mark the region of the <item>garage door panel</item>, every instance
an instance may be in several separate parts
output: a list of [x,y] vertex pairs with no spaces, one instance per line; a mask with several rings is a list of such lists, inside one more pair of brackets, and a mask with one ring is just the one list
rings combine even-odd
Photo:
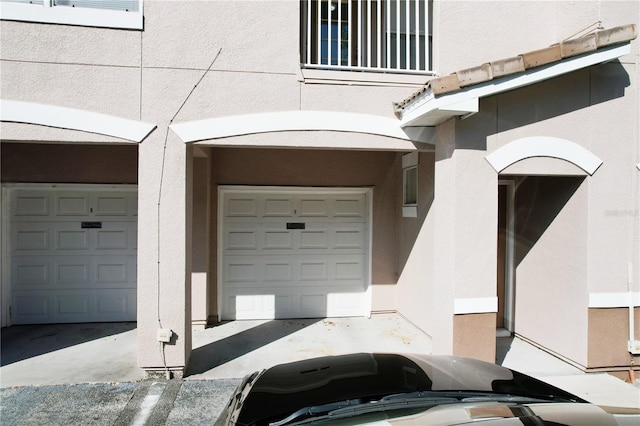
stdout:
[[18,224],[12,228],[12,249],[18,252],[35,251],[48,250],[50,246],[50,232],[49,227],[45,224]]
[[264,274],[263,278],[265,282],[288,282],[292,281],[293,277],[293,270],[291,262],[286,261],[277,259],[271,260],[266,259],[264,262]]
[[128,230],[125,228],[114,228],[110,229],[101,229],[96,232],[96,249],[101,250],[125,250],[129,247],[128,240]]
[[95,202],[92,204],[95,205],[94,212],[95,216],[126,216],[129,214],[128,197],[124,194],[111,194],[107,195],[99,195],[95,196]]
[[366,209],[365,195],[359,196],[352,196],[348,198],[337,198],[335,201],[335,205],[334,216],[342,218],[354,218],[365,219]]
[[228,231],[226,235],[226,239],[225,250],[255,250],[258,248],[257,244],[256,231],[249,229],[234,229]]
[[68,288],[72,286],[87,287],[90,283],[90,267],[88,258],[82,258],[70,259],[64,258],[64,260],[54,262],[56,274],[55,275],[55,285],[63,285]]
[[290,231],[272,229],[268,229],[264,231],[264,244],[263,248],[266,250],[292,250],[294,247],[293,243],[292,234]]
[[24,288],[45,286],[49,284],[50,276],[50,263],[48,258],[44,257],[29,258],[17,257],[12,264],[13,288]]
[[50,211],[49,206],[49,196],[47,193],[39,192],[34,192],[26,194],[14,193],[11,200],[12,208],[12,215],[20,217],[23,216],[27,217],[38,216],[48,216]]
[[13,296],[12,311],[12,316],[21,324],[21,319],[25,318],[29,320],[34,320],[36,324],[44,321],[48,318],[49,298],[47,294],[27,294],[18,294]]
[[90,296],[87,294],[73,294],[69,295],[54,295],[55,311],[59,316],[77,316],[83,317],[89,315],[89,300]]
[[79,227],[66,223],[55,227],[54,231],[55,239],[54,249],[57,251],[68,250],[76,250],[85,251],[89,249],[89,232],[86,230],[78,229]]
[[88,194],[75,194],[77,195],[71,194],[56,194],[54,197],[54,203],[55,207],[54,214],[56,216],[86,216],[90,214],[89,199]]
[[317,217],[326,218],[330,216],[329,207],[329,200],[323,197],[321,198],[301,197],[299,204],[299,217],[303,218],[310,217]]
[[294,213],[294,201],[292,197],[284,197],[264,196],[263,204],[264,208],[263,216],[271,218],[289,218],[293,217]]
[[134,191],[116,191],[93,189],[64,190],[53,188],[49,190],[12,190],[11,247],[12,324],[108,321],[136,321],[136,301],[137,195]]
[[328,249],[328,239],[327,230],[323,229],[308,229],[310,230],[300,231],[299,234],[299,243],[298,247],[301,249]]
[[229,196],[225,202],[225,217],[232,218],[257,217],[257,202],[254,196]]

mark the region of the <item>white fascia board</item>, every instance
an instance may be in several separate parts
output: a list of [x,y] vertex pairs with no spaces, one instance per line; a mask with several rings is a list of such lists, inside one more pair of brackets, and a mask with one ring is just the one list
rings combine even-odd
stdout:
[[640,306],[640,292],[620,292],[616,293],[589,293],[589,308],[628,308],[630,305],[635,307]]
[[[401,127],[424,125],[434,126],[443,122],[454,116],[465,115],[464,106],[472,105],[481,98],[523,87],[591,66],[613,60],[630,53],[630,43],[601,49],[594,52],[580,56],[573,57],[545,66],[534,68],[524,72],[490,81],[436,97],[430,92],[426,92],[415,99],[414,106],[410,104],[408,110],[403,116],[401,123]],[[438,115],[439,112],[445,112],[445,115]]]
[[0,121],[33,124],[65,129],[76,130],[105,135],[139,143],[150,133],[155,129],[156,125],[89,111],[71,108],[18,101],[6,100],[0,100]]
[[485,158],[495,170],[499,173],[507,167],[517,162],[527,158],[538,157],[548,157],[561,159],[574,164],[592,176],[602,163],[602,160],[586,149],[579,145],[573,142],[559,138],[543,136],[535,136],[516,140],[498,149]]
[[126,29],[143,30],[143,5],[141,0],[138,11],[124,11],[89,8],[58,6],[47,7],[41,3],[31,4],[3,2],[0,8],[0,19],[5,20],[59,24],[77,25],[81,26]]
[[498,298],[494,296],[492,297],[462,298],[456,298],[454,301],[454,314],[465,314],[488,313],[495,313],[498,309]]
[[[385,136],[409,143],[416,142],[431,143],[431,133],[417,132],[405,132],[400,126],[398,120],[390,118],[365,114],[325,111],[282,111],[221,117],[195,121],[171,124],[170,128],[186,143],[214,140],[237,136],[274,132],[305,131],[325,131],[350,132]],[[392,144],[395,150],[397,144]]]

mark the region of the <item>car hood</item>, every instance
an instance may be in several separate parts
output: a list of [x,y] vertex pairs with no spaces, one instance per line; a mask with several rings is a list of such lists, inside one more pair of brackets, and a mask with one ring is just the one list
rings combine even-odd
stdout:
[[246,383],[246,389],[242,390],[241,413],[236,420],[238,424],[253,424],[264,419],[273,418],[305,407],[343,400],[377,398],[388,395],[420,391],[459,391],[490,392],[536,398],[577,402],[586,402],[578,397],[541,381],[503,367],[477,360],[451,356],[432,356],[412,354],[382,354],[361,353],[317,358],[275,366],[262,372]]

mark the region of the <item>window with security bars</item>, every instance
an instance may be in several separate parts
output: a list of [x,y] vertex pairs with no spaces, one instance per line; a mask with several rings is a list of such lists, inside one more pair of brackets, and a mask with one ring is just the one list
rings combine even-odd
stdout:
[[331,69],[345,69],[366,71],[415,73],[430,71],[431,39],[431,8],[432,0],[301,0],[301,62],[304,67]]

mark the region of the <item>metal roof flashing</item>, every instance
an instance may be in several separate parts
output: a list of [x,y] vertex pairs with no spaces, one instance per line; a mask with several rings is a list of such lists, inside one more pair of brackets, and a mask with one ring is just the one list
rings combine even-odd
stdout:
[[515,57],[498,60],[456,72],[450,75],[430,80],[422,89],[403,101],[394,104],[395,114],[401,121],[401,127],[436,126],[454,117],[464,117],[478,112],[480,98],[497,94],[529,85],[594,65],[617,59],[630,53],[630,41],[636,38],[636,25],[631,24],[607,30],[603,30],[575,39],[562,42],[546,48],[522,54]]

